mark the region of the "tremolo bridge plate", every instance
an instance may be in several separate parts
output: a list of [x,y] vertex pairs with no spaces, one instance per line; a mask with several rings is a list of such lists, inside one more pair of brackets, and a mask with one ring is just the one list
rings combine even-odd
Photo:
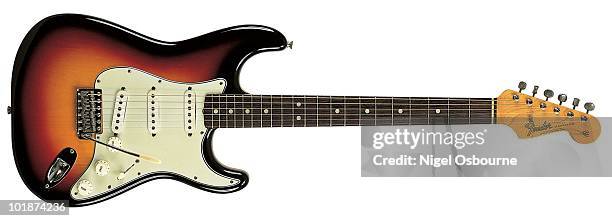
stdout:
[[81,138],[86,134],[101,134],[103,129],[102,128],[102,89],[77,89],[76,96],[77,108],[76,115],[77,133],[78,137]]

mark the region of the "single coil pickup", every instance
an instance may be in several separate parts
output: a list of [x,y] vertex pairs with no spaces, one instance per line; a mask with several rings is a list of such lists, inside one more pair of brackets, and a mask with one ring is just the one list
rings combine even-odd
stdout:
[[128,98],[128,94],[126,90],[125,89],[121,89],[116,93],[113,113],[113,117],[111,125],[111,130],[116,134],[120,133],[123,128],[124,122],[127,106]]
[[147,101],[147,119],[148,131],[154,136],[158,133],[159,129],[159,117],[160,119],[159,112],[159,96],[157,96],[154,89],[153,89],[148,92]]
[[190,136],[191,136],[195,127],[196,105],[196,99],[195,92],[191,90],[191,86],[184,94],[184,128],[189,137]]

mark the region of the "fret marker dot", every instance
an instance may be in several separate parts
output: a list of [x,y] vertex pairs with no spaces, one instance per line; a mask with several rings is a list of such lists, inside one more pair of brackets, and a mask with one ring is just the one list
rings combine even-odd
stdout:
[[297,121],[301,120],[301,116],[296,116],[296,120],[299,120]]
[[398,109],[398,113],[401,113],[399,114],[403,113],[403,109]]
[[340,110],[339,109],[335,109],[335,113],[340,113]]
[[440,109],[436,109],[435,112],[438,114],[441,112]]
[[245,113],[248,114],[250,113],[250,110],[249,109],[245,109]]
[[229,114],[232,114],[233,112],[232,108],[231,110],[230,108],[228,111]]
[[268,114],[267,113],[269,112],[268,109],[264,109],[264,113]]
[[370,113],[370,110],[369,109],[365,109],[364,111],[366,114]]
[[299,103],[298,101],[296,104],[297,107],[300,107],[301,105],[300,101]]
[[218,109],[214,109],[213,112],[213,113],[217,114],[219,112]]

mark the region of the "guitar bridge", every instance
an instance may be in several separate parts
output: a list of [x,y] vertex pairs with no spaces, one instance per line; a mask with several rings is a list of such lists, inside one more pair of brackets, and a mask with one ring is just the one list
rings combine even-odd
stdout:
[[76,114],[77,134],[79,138],[83,139],[84,135],[95,134],[102,134],[102,89],[77,89],[76,95],[77,109]]

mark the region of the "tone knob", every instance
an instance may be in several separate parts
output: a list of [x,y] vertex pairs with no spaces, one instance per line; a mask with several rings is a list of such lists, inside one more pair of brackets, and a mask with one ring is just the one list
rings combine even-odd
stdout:
[[[120,138],[115,136],[111,137],[110,137],[107,143],[108,145],[119,148],[122,148],[122,142]],[[109,147],[108,150],[111,152],[115,152],[118,150]]]
[[574,110],[579,104],[580,102],[580,99],[576,98],[574,98],[572,103],[573,107]]
[[565,94],[560,94],[558,95],[559,105],[562,105],[563,102],[567,101],[567,95]]
[[110,170],[110,165],[108,161],[102,160],[98,160],[95,165],[95,170],[96,174],[100,176],[104,176],[108,174]]
[[548,89],[547,88],[544,92],[544,96],[546,97],[546,101],[550,100],[548,99],[554,96],[554,92],[552,90]]
[[78,187],[78,194],[82,195],[83,196],[87,196],[91,194],[93,192],[94,188],[93,184],[88,180],[81,180],[78,184],[77,189]]
[[519,82],[518,89],[519,87],[519,93],[523,91],[522,90],[526,89],[527,83],[523,81]]
[[595,108],[595,107],[594,103],[590,102],[586,102],[588,103],[585,103],[584,107],[587,111],[586,113],[588,114],[589,112],[594,110]]

